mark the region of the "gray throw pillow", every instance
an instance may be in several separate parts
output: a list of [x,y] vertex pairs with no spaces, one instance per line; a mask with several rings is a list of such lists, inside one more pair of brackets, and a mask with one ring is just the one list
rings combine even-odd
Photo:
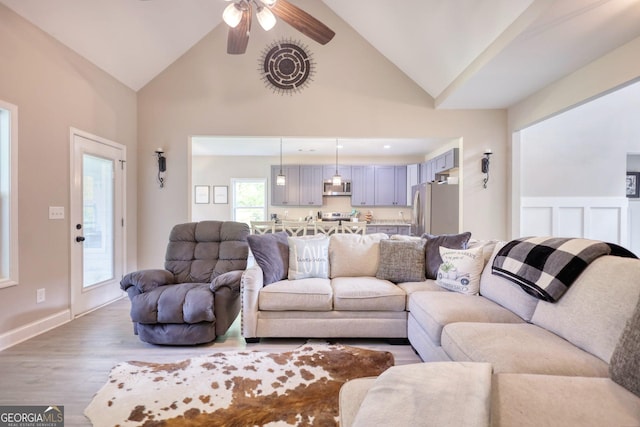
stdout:
[[426,247],[425,251],[426,255],[426,279],[437,279],[438,270],[443,261],[441,257],[439,247],[443,247],[451,249],[466,249],[471,236],[471,232],[465,232],[460,234],[447,234],[439,235],[423,234],[422,238],[426,238]]
[[609,371],[611,379],[636,395],[640,397],[640,299],[633,314],[627,323],[612,355],[609,366]]
[[289,266],[289,255],[288,236],[286,232],[278,232],[274,233],[261,235],[249,235],[247,239],[249,246],[258,266],[263,270],[264,286],[287,278]]
[[407,282],[419,282],[425,280],[425,239],[410,241],[385,239],[380,241],[380,260],[376,276],[377,278],[391,281],[396,283]]

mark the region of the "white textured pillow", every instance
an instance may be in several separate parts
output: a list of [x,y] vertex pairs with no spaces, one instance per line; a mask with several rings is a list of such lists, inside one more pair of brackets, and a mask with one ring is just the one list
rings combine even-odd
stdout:
[[379,246],[381,240],[388,239],[388,235],[383,233],[375,233],[366,235],[354,234],[334,234],[330,237],[329,254],[331,268],[330,275],[331,278],[340,277],[351,277],[368,276],[375,277],[378,269],[380,252]]
[[329,239],[324,235],[315,235],[317,236],[291,237],[288,238],[289,250],[289,259],[288,280],[294,280],[308,278],[328,278],[329,268],[329,259],[328,255]]
[[479,294],[480,277],[484,264],[483,249],[482,247],[460,250],[446,248],[441,246],[439,249],[441,257],[443,261],[438,270],[436,282],[438,285],[449,290],[469,295],[475,295]]

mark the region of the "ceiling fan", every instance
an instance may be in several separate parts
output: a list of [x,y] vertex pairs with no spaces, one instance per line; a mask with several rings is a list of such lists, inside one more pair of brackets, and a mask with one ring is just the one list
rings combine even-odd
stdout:
[[223,19],[229,26],[227,49],[227,54],[245,54],[248,43],[252,18],[252,7],[255,7],[257,21],[265,31],[269,31],[276,23],[276,16],[310,38],[323,45],[329,42],[336,34],[330,28],[306,12],[285,0],[225,0],[234,2],[226,7],[223,13]]

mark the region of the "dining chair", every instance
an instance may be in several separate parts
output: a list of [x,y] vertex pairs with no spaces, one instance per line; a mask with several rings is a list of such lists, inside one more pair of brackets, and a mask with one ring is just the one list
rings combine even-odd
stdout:
[[287,221],[283,220],[282,223],[283,230],[290,236],[294,237],[295,236],[306,236],[307,232],[307,229],[309,225],[306,221]]
[[340,226],[338,221],[329,221],[325,222],[314,222],[314,230],[316,235],[320,234],[324,234],[328,236],[340,232]]
[[367,222],[358,222],[342,221],[342,232],[352,234],[362,234],[362,235],[366,234],[366,230]]
[[276,223],[275,221],[251,221],[251,234],[260,235],[270,233],[275,233]]

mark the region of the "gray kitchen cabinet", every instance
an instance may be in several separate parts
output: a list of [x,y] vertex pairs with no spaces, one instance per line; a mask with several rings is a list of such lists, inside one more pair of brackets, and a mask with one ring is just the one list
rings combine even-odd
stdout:
[[428,182],[427,179],[427,167],[428,161],[424,162],[419,164],[419,183],[424,183]]
[[393,235],[397,234],[398,230],[398,227],[394,226],[378,225],[376,228],[378,233],[384,233],[390,236]]
[[451,169],[458,167],[459,163],[458,154],[458,148],[454,148],[436,157],[433,161],[435,162],[434,174],[443,173]]
[[398,226],[397,228],[398,230],[397,234],[402,235],[410,235],[411,233],[411,227],[408,223],[407,225]]
[[395,166],[394,177],[395,175],[395,195],[394,206],[406,206],[409,204],[409,200],[407,198],[407,166]]
[[299,165],[299,204],[302,206],[322,206],[323,202],[322,196],[323,190],[323,166],[315,165]]
[[376,206],[407,206],[407,170],[406,166],[383,165],[374,166],[375,176],[375,195],[374,200]]
[[280,171],[280,165],[271,165],[271,204],[275,206],[296,206],[300,204],[299,192],[300,186],[300,167],[297,165],[282,165],[282,174],[285,175],[286,183],[284,186],[280,186],[276,185],[276,178]]
[[367,234],[384,233],[390,236],[398,234],[401,235],[410,235],[410,225],[400,225],[396,226],[392,225],[367,225]]
[[[338,165],[338,172],[341,176],[343,180],[351,181],[352,178],[351,167],[350,165]],[[336,169],[335,165],[323,165],[323,180],[330,180],[335,175]]]
[[420,171],[419,175],[420,183],[426,183],[431,182],[435,180],[435,171],[434,173],[435,165],[434,166],[435,160],[429,160],[420,164]]
[[351,205],[355,207],[362,206],[375,206],[375,173],[374,166],[351,166],[351,189],[352,193],[351,200]]

